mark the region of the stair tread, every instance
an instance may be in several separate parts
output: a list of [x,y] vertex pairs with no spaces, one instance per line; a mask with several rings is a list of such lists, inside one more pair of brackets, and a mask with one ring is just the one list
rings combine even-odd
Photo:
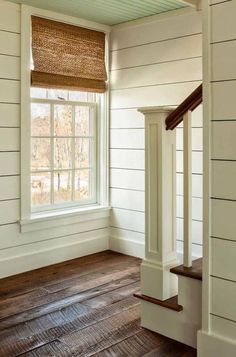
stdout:
[[192,263],[192,267],[185,267],[184,265],[180,265],[176,267],[171,268],[170,271],[172,273],[183,276],[188,277],[193,279],[202,280],[202,258],[201,258],[194,260]]
[[152,297],[147,296],[142,294],[136,293],[134,296],[145,301],[161,306],[165,308],[166,308],[179,312],[183,310],[183,306],[178,304],[178,295],[163,301],[161,300],[156,299]]

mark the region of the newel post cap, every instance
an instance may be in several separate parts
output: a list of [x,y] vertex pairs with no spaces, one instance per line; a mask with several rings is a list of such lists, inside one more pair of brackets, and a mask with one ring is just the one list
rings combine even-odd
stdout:
[[151,107],[146,107],[138,108],[138,112],[139,112],[145,115],[150,114],[155,114],[153,113],[160,114],[165,114],[167,115],[171,113],[175,108],[166,106],[156,106],[158,107],[153,106]]

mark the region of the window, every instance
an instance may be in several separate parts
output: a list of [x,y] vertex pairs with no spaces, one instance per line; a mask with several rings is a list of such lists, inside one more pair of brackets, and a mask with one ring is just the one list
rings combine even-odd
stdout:
[[74,205],[82,205],[97,202],[96,191],[97,193],[96,184],[97,158],[96,125],[97,120],[96,111],[96,104],[99,103],[99,94],[84,92],[35,88],[31,88],[31,203],[32,211],[39,211]]
[[[106,69],[107,65],[108,41],[106,37],[111,29],[107,26],[101,25],[55,13],[22,5],[22,10],[21,83],[21,221],[22,232],[49,227],[46,221],[53,220],[53,226],[62,225],[62,221],[78,222],[75,217],[70,219],[66,218],[61,221],[55,221],[62,215],[75,215],[81,213],[88,219],[87,214],[108,208],[108,99]],[[82,214],[79,221],[83,221]],[[41,226],[40,221],[44,221]]]

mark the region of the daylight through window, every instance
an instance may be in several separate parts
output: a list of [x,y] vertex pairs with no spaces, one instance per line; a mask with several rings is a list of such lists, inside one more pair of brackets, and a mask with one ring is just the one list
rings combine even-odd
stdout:
[[96,103],[99,98],[99,94],[84,92],[38,88],[31,88],[31,205],[33,211],[52,209],[62,206],[69,206],[96,203],[96,121]]

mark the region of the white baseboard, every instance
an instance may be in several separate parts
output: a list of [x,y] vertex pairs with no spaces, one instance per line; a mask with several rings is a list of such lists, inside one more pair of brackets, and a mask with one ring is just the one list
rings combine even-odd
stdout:
[[236,356],[236,341],[229,339],[227,339],[222,336],[214,335],[206,333],[203,331],[199,331],[198,334],[198,357],[231,357]]
[[109,246],[110,246],[110,250],[118,252],[124,254],[141,258],[144,258],[145,252],[145,247],[144,242],[139,242],[132,240],[122,238],[114,237],[110,237]]
[[6,259],[3,254],[0,257],[0,278],[2,278],[13,275],[36,269],[83,256],[96,253],[110,249],[114,251],[133,256],[143,258],[144,256],[145,248],[144,243],[122,238],[113,237],[109,237],[109,229],[102,229],[90,232],[80,233],[70,236],[51,240],[44,242],[36,242],[29,244],[11,248],[5,250]]
[[56,242],[54,247],[50,246],[50,248],[45,247],[44,249],[38,250],[32,243],[32,251],[28,251],[26,254],[22,253],[22,248],[19,253],[9,257],[5,259],[0,260],[0,278],[2,278],[13,275],[50,265],[87,255],[97,253],[109,249],[109,238],[108,234],[104,235],[99,235],[97,231],[91,232],[91,236],[86,238],[82,237],[76,241],[71,242],[67,244],[60,244]]

